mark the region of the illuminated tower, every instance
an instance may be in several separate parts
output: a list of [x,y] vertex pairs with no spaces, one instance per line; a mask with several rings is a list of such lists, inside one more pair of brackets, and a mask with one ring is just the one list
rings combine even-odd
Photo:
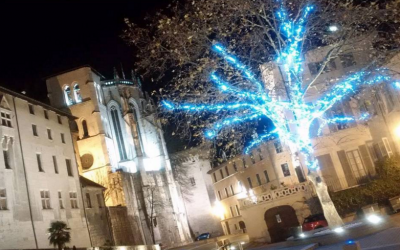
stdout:
[[112,207],[119,206],[126,207],[132,235],[123,235],[115,242],[120,245],[133,244],[152,244],[153,240],[164,245],[177,245],[187,242],[190,238],[186,216],[181,196],[177,189],[172,175],[170,163],[163,136],[162,130],[157,118],[153,101],[141,89],[140,79],[133,75],[131,79],[121,79],[116,71],[112,80],[104,80],[103,76],[90,67],[86,66],[53,76],[47,79],[47,87],[50,101],[52,106],[69,111],[76,119],[76,132],[74,136],[77,157],[81,175],[98,183],[108,188],[105,194],[107,206]]

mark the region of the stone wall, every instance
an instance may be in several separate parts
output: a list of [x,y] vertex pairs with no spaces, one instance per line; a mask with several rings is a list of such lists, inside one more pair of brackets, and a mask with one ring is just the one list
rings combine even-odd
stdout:
[[115,245],[120,246],[124,246],[135,245],[134,236],[134,234],[130,223],[131,223],[128,216],[127,208],[125,207],[108,207],[109,214],[111,223],[111,227],[114,238],[114,241]]

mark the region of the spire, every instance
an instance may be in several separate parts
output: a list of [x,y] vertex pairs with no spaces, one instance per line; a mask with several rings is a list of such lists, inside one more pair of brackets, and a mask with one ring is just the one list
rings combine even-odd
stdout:
[[124,79],[126,79],[125,76],[125,74],[123,68],[122,63],[120,63],[122,75],[123,80]]
[[116,67],[114,67],[114,79],[120,79],[119,75],[117,71]]
[[131,77],[134,83],[136,83],[136,77],[135,73],[133,69],[131,69]]

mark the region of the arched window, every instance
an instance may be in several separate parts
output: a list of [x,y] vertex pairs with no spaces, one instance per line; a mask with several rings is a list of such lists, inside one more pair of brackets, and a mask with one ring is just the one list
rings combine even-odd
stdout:
[[74,96],[76,103],[78,103],[82,102],[82,98],[80,93],[80,89],[78,84],[75,84],[74,87]]
[[118,146],[119,152],[120,160],[124,160],[127,159],[127,156],[124,143],[122,131],[119,118],[118,111],[115,106],[112,106],[111,109],[111,117],[115,133],[115,139]]
[[86,120],[83,120],[82,122],[83,134],[83,138],[85,138],[89,136],[87,124]]
[[101,92],[101,88],[100,84],[95,83],[95,87],[97,98],[99,103],[103,103],[103,98]]
[[64,96],[66,104],[69,106],[73,104],[73,101],[71,97],[71,91],[69,86],[66,86],[64,89]]

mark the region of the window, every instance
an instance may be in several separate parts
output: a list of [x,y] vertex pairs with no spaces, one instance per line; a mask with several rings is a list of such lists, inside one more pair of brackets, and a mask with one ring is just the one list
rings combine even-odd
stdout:
[[63,133],[61,133],[61,142],[65,144],[65,137]]
[[238,205],[235,205],[237,214],[239,217],[241,215],[240,210]]
[[250,157],[253,165],[254,164],[256,163],[254,156],[254,154],[252,153],[250,153]]
[[50,202],[50,195],[48,190],[41,190],[40,193],[41,197],[42,207],[44,209],[51,209]]
[[192,186],[196,186],[196,182],[194,177],[190,177],[190,182]]
[[66,105],[70,106],[71,104],[72,106],[73,102],[71,95],[71,91],[69,86],[66,86],[64,89],[64,96]]
[[101,86],[99,84],[95,83],[96,95],[99,103],[103,103],[101,91]]
[[33,124],[32,127],[33,134],[34,136],[38,136],[37,127],[37,126]]
[[227,165],[225,168],[226,175],[229,176],[229,171]]
[[235,161],[234,163],[233,161],[233,167],[235,172],[238,172],[237,166]]
[[49,119],[48,112],[47,110],[44,110],[44,115],[45,119]]
[[64,206],[62,197],[62,193],[63,192],[59,191],[58,192],[59,205],[60,209],[64,209]]
[[33,115],[35,114],[34,111],[34,106],[31,104],[28,105],[29,111],[29,113]]
[[220,191],[218,191],[218,194],[219,200],[222,200],[222,197]]
[[264,159],[262,154],[261,149],[258,149],[258,152],[260,160],[261,161]]
[[100,194],[96,194],[98,205],[99,208],[102,208],[103,206],[103,202],[102,195]]
[[348,53],[346,54],[340,55],[339,57],[341,61],[341,63],[344,69],[345,68],[346,68],[356,65],[356,62],[352,53]]
[[269,176],[267,170],[264,170],[265,180],[266,178],[266,183],[269,183],[270,181]]
[[57,115],[57,120],[59,124],[62,124],[62,119],[60,115]]
[[247,178],[250,188],[253,188],[252,181],[251,182],[251,177],[249,177]]
[[78,84],[75,84],[73,90],[74,90],[74,94],[75,102],[78,103],[82,102],[82,98],[80,93],[80,89]]
[[39,172],[44,172],[43,167],[42,169],[41,155],[40,154],[36,154],[37,161],[38,167]]
[[89,136],[87,124],[86,120],[83,120],[82,123],[83,134],[83,138],[85,138]]
[[289,167],[287,163],[283,163],[285,164],[281,164],[281,166],[284,177],[290,176],[290,172]]
[[242,158],[243,168],[247,168],[247,166],[245,158]]
[[1,125],[4,126],[12,128],[10,127],[12,127],[11,118],[10,114],[2,112],[1,113]]
[[358,150],[354,150],[346,153],[349,160],[350,165],[355,178],[358,182],[362,177],[366,176],[366,172],[364,167]]
[[73,209],[77,209],[78,207],[77,197],[77,193],[75,192],[71,192],[69,193],[70,197],[71,208]]
[[235,217],[234,212],[232,207],[230,207],[231,217]]
[[58,170],[58,166],[56,156],[52,156],[53,164],[55,173],[58,174],[59,173]]
[[51,129],[47,129],[47,133],[49,141],[50,140],[52,140],[52,136]]
[[114,106],[112,107],[111,108],[111,116],[114,129],[115,133],[116,143],[118,145],[120,160],[123,160],[127,158],[122,131],[120,124],[120,121],[118,111],[116,107]]
[[7,210],[7,200],[6,189],[1,189],[0,187],[0,210]]
[[228,189],[226,188],[224,188],[226,196],[227,197],[229,197]]
[[275,142],[274,140],[274,145],[276,152],[276,153],[280,153],[283,152],[282,146],[280,140],[276,140]]
[[68,176],[71,176],[72,178],[73,174],[71,163],[71,160],[69,159],[64,160],[66,161],[66,164]]
[[232,195],[236,194],[234,192],[234,189],[232,185],[230,185],[231,193]]
[[215,171],[213,174],[214,182],[217,182],[217,179]]
[[218,170],[220,171],[221,179],[225,178],[224,177],[224,175],[222,169]]
[[87,208],[92,208],[92,205],[90,195],[89,193],[86,193],[86,200]]
[[3,154],[5,166],[6,169],[11,169],[10,161],[9,152],[7,150],[3,150]]
[[256,178],[259,186],[260,184],[261,186],[261,180],[259,174],[256,174]]

